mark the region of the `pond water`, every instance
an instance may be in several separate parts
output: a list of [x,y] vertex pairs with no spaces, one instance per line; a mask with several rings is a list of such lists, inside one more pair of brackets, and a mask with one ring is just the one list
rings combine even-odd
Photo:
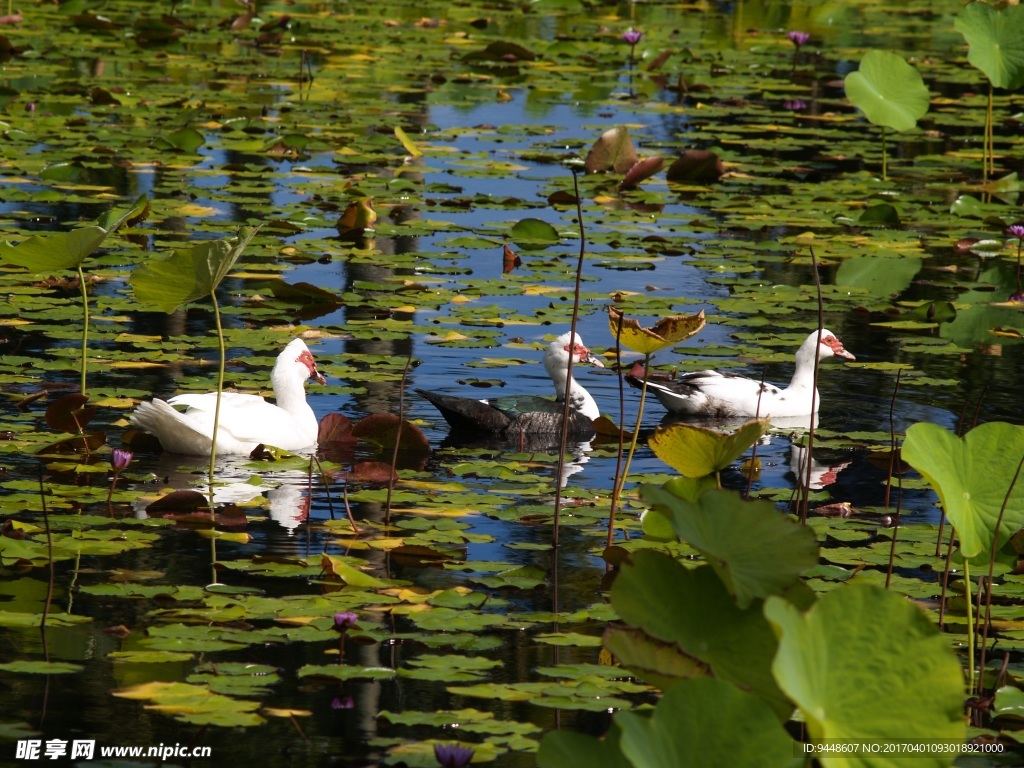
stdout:
[[[575,208],[547,203],[551,193],[573,191],[566,155],[584,155],[611,126],[626,125],[641,156],[712,148],[727,164],[717,182],[669,184],[662,172],[624,193],[607,173],[580,177],[586,247],[578,332],[608,367],[575,371],[613,422],[633,426],[640,397],[619,381],[605,307],[614,301],[647,326],[666,314],[708,313],[704,331],[653,360],[659,370],[722,367],[783,385],[792,373],[792,354],[818,321],[808,245],[820,261],[825,321],[858,361],[823,365],[812,506],[848,501],[858,513],[850,524],[874,532],[887,495],[889,434],[926,420],[957,431],[976,421],[1018,420],[1024,360],[1020,306],[989,306],[1013,293],[1017,270],[1003,229],[1020,218],[1015,181],[996,197],[978,179],[983,96],[952,25],[958,3],[911,3],[900,13],[868,3],[613,4],[592,9],[565,2],[531,8],[390,2],[361,10],[300,2],[264,5],[261,20],[292,19],[266,31],[223,32],[237,12],[220,3],[195,3],[174,41],[140,46],[144,26],[132,4],[112,3],[112,28],[81,10],[28,19],[8,36],[33,54],[7,62],[11,99],[0,213],[8,237],[56,231],[147,194],[153,211],[85,265],[104,279],[93,288],[90,388],[108,444],[117,445],[136,399],[209,389],[217,351],[207,302],[170,315],[138,307],[127,282],[135,265],[191,241],[225,237],[245,223],[267,225],[220,289],[228,347],[228,379],[244,390],[263,387],[276,350],[296,331],[305,333],[329,385],[306,388],[316,415],[397,413],[399,400],[435,450],[427,460],[405,462],[388,511],[380,488],[310,485],[307,465],[220,459],[217,502],[242,504],[249,541],[204,539],[189,522],[148,526],[146,505],[169,488],[202,486],[204,463],[139,451],[117,488],[116,526],[73,522],[72,515],[106,515],[107,458],[43,462],[59,531],[116,529],[125,552],[105,551],[93,540],[56,564],[55,612],[89,619],[52,627],[43,640],[31,620],[0,624],[4,661],[55,659],[81,665],[66,675],[1,670],[7,733],[46,739],[94,739],[101,745],[212,745],[218,765],[433,765],[433,741],[463,740],[500,766],[533,765],[536,742],[551,727],[604,733],[612,709],[653,701],[651,689],[612,686],[596,672],[606,609],[605,523],[619,459],[614,446],[582,446],[568,468],[557,554],[551,553],[554,457],[498,448],[448,446],[445,421],[413,388],[461,394],[553,393],[539,360],[547,340],[569,328],[579,239]],[[73,290],[64,297],[5,267],[5,394],[77,391],[80,317]],[[889,139],[889,178],[881,179],[879,134],[845,101],[841,81],[868,47],[899,50],[919,62],[934,98],[920,131]],[[32,405],[23,413],[9,406],[3,515],[38,523],[39,447],[55,440]],[[791,511],[799,488],[794,434],[778,429],[756,451],[762,467],[749,489]],[[5,552],[0,593],[4,614],[38,615],[46,598],[46,568]],[[641,536],[639,482],[661,482],[674,474],[640,441],[614,540],[629,547]],[[157,682],[188,683],[252,709],[220,703],[208,717],[142,708],[166,694],[132,687]],[[1000,178],[1020,170],[1018,101],[997,97]],[[900,505],[906,524],[937,524],[936,496],[916,475],[906,474]],[[336,221],[352,202],[368,198],[379,214],[373,238],[339,239]],[[324,578],[322,552],[384,581],[374,592]],[[511,226],[526,217],[554,224],[561,241],[540,249],[509,239]],[[280,281],[312,284],[338,297],[334,304],[292,301],[273,293]],[[360,615],[340,664],[331,616],[349,608]],[[492,59],[467,57],[495,40],[546,52],[533,63],[507,51]],[[868,227],[856,218],[879,201],[895,206],[900,226]],[[39,38],[48,23],[67,37],[74,61],[56,59]],[[619,35],[632,24],[647,33],[631,68]],[[644,436],[661,424],[665,410],[651,400],[639,425]],[[809,30],[814,41],[794,59],[786,29]],[[849,274],[856,259],[884,259],[871,279]],[[324,665],[360,667],[350,678],[306,673]],[[953,302],[957,319],[931,323],[927,310]],[[737,462],[721,478],[731,488],[749,485]],[[502,246],[514,247],[524,264],[506,275]],[[987,252],[957,244],[967,238],[1001,241]],[[395,126],[424,150],[408,158]],[[932,584],[934,571],[908,569],[905,578]],[[313,80],[297,81],[307,51]],[[382,458],[362,443],[357,458]],[[346,523],[346,502],[361,533]]]

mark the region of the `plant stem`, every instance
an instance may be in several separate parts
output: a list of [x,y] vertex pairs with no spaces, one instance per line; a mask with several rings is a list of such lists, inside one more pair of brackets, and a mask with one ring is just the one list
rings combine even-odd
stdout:
[[[644,359],[644,376],[641,391],[641,398],[636,421],[623,470],[614,483],[609,521],[608,540],[608,547],[612,542],[612,526],[616,510],[619,504],[624,487],[636,449],[646,400],[648,377],[648,367],[650,363],[650,353],[646,353]],[[622,317],[619,319],[619,331],[621,332]]]
[[990,173],[994,173],[994,137],[993,114],[993,86],[990,80],[989,82],[983,152],[983,182],[987,182]]
[[882,126],[882,172],[883,180],[887,181],[887,156],[886,133],[885,126]]
[[[565,390],[562,394],[564,402],[562,428],[559,447],[559,457],[556,469],[555,488],[555,504],[553,516],[554,528],[552,546],[556,551],[559,544],[559,526],[562,501],[562,479],[565,461],[565,453],[568,442],[568,436],[570,401],[569,395],[572,381],[573,352],[569,356]],[[580,247],[575,276],[574,296],[570,332],[570,348],[573,349],[576,342],[576,329],[578,321],[583,267],[586,243],[577,172],[575,167],[570,167],[573,178],[580,238]]]
[[1017,258],[1016,279],[1016,294],[1019,295],[1022,293],[1021,284],[1021,254],[1022,240],[1018,238]]
[[395,479],[389,478],[385,504],[385,524],[390,526],[390,522],[393,488],[397,478],[397,462],[400,446],[400,442],[404,420],[404,395],[412,360],[411,353],[407,358],[402,376],[399,393],[398,424],[395,439],[395,443],[391,459],[391,470]]
[[964,557],[964,577],[967,620],[966,624],[967,634],[968,668],[968,690],[973,690],[975,677],[975,640],[973,614],[973,606],[971,596],[971,589],[970,566],[968,559]]
[[85,278],[81,263],[77,267],[83,309],[83,323],[81,349],[81,354],[80,393],[84,396],[86,392],[87,368],[87,355],[90,316]]
[[209,500],[212,519],[213,513],[213,491],[216,456],[216,447],[218,435],[222,395],[224,385],[226,357],[226,347],[215,287],[210,293],[211,301],[213,306],[217,333],[219,356],[219,364],[213,429],[211,439],[209,470],[208,478],[209,482]]

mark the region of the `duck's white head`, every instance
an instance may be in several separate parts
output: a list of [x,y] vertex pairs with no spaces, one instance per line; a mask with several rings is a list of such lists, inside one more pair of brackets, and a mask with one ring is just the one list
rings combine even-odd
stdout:
[[596,402],[589,392],[573,378],[568,380],[570,357],[573,364],[588,363],[600,367],[604,367],[603,363],[592,354],[577,334],[565,333],[556,338],[549,346],[544,357],[544,365],[555,387],[556,396],[560,399],[564,396],[568,382],[571,406],[575,411],[592,420],[600,416],[600,410]]
[[275,367],[275,373],[287,371],[289,375],[293,375],[300,381],[311,378],[322,384],[326,384],[326,379],[319,373],[314,357],[301,338],[296,338],[289,343],[279,355]]
[[568,362],[571,356],[574,365],[580,363],[587,363],[600,367],[604,367],[603,363],[596,357],[589,350],[584,344],[580,336],[568,332],[561,335],[551,342],[545,354],[545,365],[550,374],[555,370],[563,370],[568,367]]
[[846,350],[836,335],[827,329],[821,329],[819,342],[818,331],[811,333],[798,351],[798,358],[802,355],[813,362],[813,351],[817,345],[819,359],[825,359],[836,357],[852,361],[856,359],[854,355]]

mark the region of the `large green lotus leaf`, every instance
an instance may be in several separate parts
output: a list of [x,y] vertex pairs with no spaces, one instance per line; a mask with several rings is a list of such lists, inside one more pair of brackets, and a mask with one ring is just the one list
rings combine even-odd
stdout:
[[891,258],[866,256],[843,259],[836,274],[835,285],[840,286],[861,289],[877,296],[891,297],[902,293],[910,284],[922,265],[922,259],[914,257]]
[[875,49],[867,52],[862,59],[858,71],[848,74],[845,81],[846,93],[853,105],[863,111],[871,123],[900,131],[905,131],[915,127],[918,119],[929,111],[929,93],[919,72],[900,56],[892,52]]
[[[944,740],[958,741],[966,737],[962,709],[965,692],[962,668],[946,639],[920,608],[901,595],[867,583],[853,582],[825,594],[805,613],[779,597],[770,597],[763,608],[780,639],[773,669],[777,682],[802,711],[811,739]],[[906,762],[888,754],[858,755],[835,753],[819,757],[826,768],[901,766]],[[951,765],[956,754],[921,753],[914,762],[918,767]]]
[[76,269],[101,245],[105,238],[129,218],[140,215],[147,205],[147,198],[143,195],[127,210],[112,209],[98,219],[94,225],[79,228],[64,232],[33,236],[17,245],[6,243],[0,244],[0,260],[25,268],[34,273],[53,272],[69,269]]
[[593,768],[632,768],[633,764],[622,754],[620,745],[621,731],[615,717],[606,735],[601,740],[585,734],[565,730],[547,732],[541,741],[537,753],[537,768],[572,768],[583,765]]
[[32,236],[18,245],[7,243],[0,244],[0,260],[29,269],[32,273],[51,272],[69,269],[75,269],[98,248],[107,235],[107,231],[100,226],[89,226],[58,233]]
[[141,195],[132,205],[131,207],[125,210],[117,209],[111,209],[99,217],[96,221],[97,225],[105,230],[109,234],[115,231],[123,224],[130,219],[136,219],[143,216],[149,203],[147,195]]
[[[622,731],[620,748],[632,765],[647,768],[758,768],[780,768],[801,766],[804,761],[794,753],[794,743],[766,703],[756,696],[724,681],[712,678],[695,678],[681,683],[666,693],[650,715],[626,711],[617,713],[616,720]],[[721,728],[723,721],[730,723],[728,728]]]
[[253,228],[242,228],[234,240],[203,241],[196,243],[186,250],[176,251],[170,258],[147,262],[135,268],[131,280],[136,298],[140,303],[155,305],[167,313],[172,313],[183,305],[211,294],[230,270],[257,231]]
[[756,442],[770,427],[769,418],[749,420],[733,433],[725,433],[705,427],[683,423],[676,423],[657,430],[648,441],[655,455],[682,475],[693,478],[703,477],[727,467]]
[[754,599],[781,594],[800,578],[800,573],[818,563],[818,547],[814,532],[778,512],[769,501],[746,501],[735,492],[717,489],[703,493],[696,501],[688,501],[652,484],[642,487],[642,496],[645,501],[671,511],[675,530],[680,538],[698,549],[734,595],[741,609],[748,607]]
[[709,567],[687,568],[667,555],[652,550],[642,550],[635,553],[623,564],[610,592],[612,605],[623,621],[664,642],[675,643],[681,651],[694,660],[694,674],[706,673],[734,683],[761,696],[782,720],[790,714],[792,707],[778,688],[769,671],[777,641],[762,613],[760,600],[744,610],[739,608],[713,569]]
[[1007,495],[1024,452],[1024,427],[1001,422],[991,422],[975,427],[963,439],[933,423],[914,424],[908,429],[901,451],[902,458],[923,475],[939,496],[944,512],[957,531],[963,555],[968,558],[990,551],[996,531],[996,524],[1005,500],[1006,504],[999,532],[997,549],[1024,525],[1024,488],[1018,482],[1008,500]]
[[986,75],[993,86],[1013,90],[1024,86],[1024,7],[1012,5],[998,10],[985,3],[969,3],[955,19],[954,27],[963,35],[969,46],[968,61]]

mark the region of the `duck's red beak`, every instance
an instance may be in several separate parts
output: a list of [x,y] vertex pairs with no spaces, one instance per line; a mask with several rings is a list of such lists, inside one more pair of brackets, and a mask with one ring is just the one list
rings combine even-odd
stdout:
[[314,358],[308,350],[302,352],[296,361],[303,363],[307,368],[309,372],[308,377],[323,385],[326,385],[326,380],[323,375],[319,372]]
[[[597,367],[605,367],[602,361],[592,354],[589,349],[581,344],[578,343],[572,348],[571,353],[576,361],[580,363],[586,363],[591,364]],[[569,345],[565,347],[567,352],[570,351]]]
[[821,343],[829,347],[835,356],[843,359],[855,361],[856,357],[845,349],[841,341],[836,336],[826,336],[821,338]]

